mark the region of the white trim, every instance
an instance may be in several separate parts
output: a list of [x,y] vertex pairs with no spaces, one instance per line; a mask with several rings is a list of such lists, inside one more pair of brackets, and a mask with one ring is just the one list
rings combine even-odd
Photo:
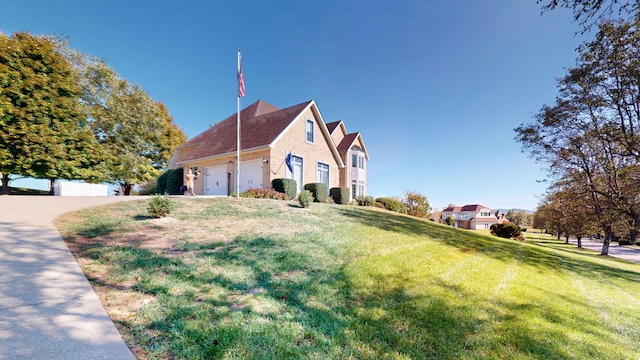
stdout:
[[326,165],[327,169],[327,179],[328,183],[326,184],[328,189],[330,189],[331,181],[330,174],[331,176],[331,167],[329,163],[324,162],[317,160],[316,163],[316,182],[321,182],[318,178],[318,174],[319,166],[320,164],[325,165]]
[[273,148],[275,145],[294,124],[299,120],[301,116],[306,110],[310,109],[314,113],[315,121],[318,126],[319,127],[324,138],[328,143],[329,147],[338,166],[338,168],[344,168],[345,166],[338,151],[337,147],[326,126],[326,124],[316,105],[315,100],[311,100],[307,106],[303,109],[300,112],[280,134],[274,140],[269,146]]
[[[308,117],[307,117],[305,123],[305,139],[307,144],[310,144],[315,145],[315,123],[316,123],[312,118]],[[307,127],[307,126],[310,122],[311,126],[311,136],[312,138],[310,142],[308,138],[309,133]]]

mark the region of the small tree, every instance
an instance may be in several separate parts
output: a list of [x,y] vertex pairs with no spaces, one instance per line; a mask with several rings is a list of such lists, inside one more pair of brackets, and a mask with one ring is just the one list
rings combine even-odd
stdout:
[[445,219],[445,223],[450,226],[452,226],[454,224],[455,220],[453,216],[451,215],[450,215]]
[[431,208],[427,199],[425,196],[415,191],[407,191],[403,200],[403,202],[407,209],[407,214],[421,218],[429,218],[431,215]]

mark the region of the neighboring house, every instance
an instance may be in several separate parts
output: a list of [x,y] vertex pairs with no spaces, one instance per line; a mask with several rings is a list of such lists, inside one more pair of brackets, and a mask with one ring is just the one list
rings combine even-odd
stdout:
[[460,228],[477,230],[480,229],[489,229],[491,225],[504,222],[506,220],[503,214],[499,211],[494,210],[479,204],[472,205],[458,206],[453,207],[451,206],[442,210],[441,218],[443,223],[446,223],[446,219],[450,216],[452,216],[454,220],[453,226]]
[[[281,109],[260,100],[241,110],[240,115],[241,140],[240,163],[240,191],[244,192],[250,188],[271,188],[271,180],[278,178],[290,178],[295,180],[300,192],[306,183],[318,182],[326,183],[328,187],[350,187],[353,196],[366,193],[366,161],[370,160],[360,133],[348,134],[342,121],[326,125],[314,100]],[[200,176],[194,181],[194,192],[199,195],[228,195],[235,191],[236,181],[235,177],[237,132],[236,113],[176,148],[168,168],[178,168],[199,170]]]

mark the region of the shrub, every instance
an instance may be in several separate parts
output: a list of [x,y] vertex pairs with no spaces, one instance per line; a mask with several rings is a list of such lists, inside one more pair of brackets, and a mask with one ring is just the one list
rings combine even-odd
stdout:
[[338,204],[345,205],[349,203],[350,199],[350,189],[347,187],[335,187],[330,189],[330,196],[333,198],[335,203]]
[[450,226],[454,224],[455,222],[455,218],[451,215],[450,215],[445,219],[445,223]]
[[312,194],[309,190],[304,190],[298,195],[298,199],[300,204],[303,208],[307,208],[311,205],[309,204],[314,201],[314,198]]
[[151,216],[158,218],[164,217],[171,213],[174,209],[173,205],[169,198],[159,195],[153,195],[148,207],[148,211]]
[[405,205],[401,202],[395,199],[386,197],[383,197],[375,199],[376,202],[381,203],[384,207],[386,209],[390,211],[397,212],[402,214],[406,214],[407,213],[407,209]]
[[407,209],[407,214],[421,218],[429,218],[431,215],[431,208],[425,196],[417,192],[413,191],[407,191],[403,200],[403,202]]
[[295,198],[297,191],[297,185],[294,179],[280,178],[272,180],[272,186],[275,191],[288,195],[290,199]]
[[521,232],[519,227],[512,223],[506,223],[502,224],[495,224],[491,225],[490,229],[492,234],[499,237],[506,238],[517,238],[521,236]]
[[304,190],[307,190],[311,192],[315,200],[313,201],[322,203],[326,202],[328,194],[328,189],[326,184],[322,183],[310,183],[304,185]]
[[157,180],[156,193],[162,194],[166,193],[171,194],[181,194],[180,189],[183,184],[183,173],[184,171],[181,167],[176,169],[170,169],[161,174]]
[[358,195],[360,196],[356,196],[355,201],[357,202],[358,206],[373,206],[375,205],[375,201],[373,197],[372,196]]
[[272,189],[260,189],[250,188],[244,193],[240,194],[241,197],[250,198],[261,198],[265,199],[284,200],[288,200],[292,199],[286,194]]

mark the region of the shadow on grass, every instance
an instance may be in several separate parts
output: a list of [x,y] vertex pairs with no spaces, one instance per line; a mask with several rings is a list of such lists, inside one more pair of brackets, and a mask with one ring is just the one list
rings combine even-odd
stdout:
[[640,282],[640,273],[621,269],[593,262],[584,262],[590,254],[581,254],[566,250],[569,256],[564,256],[553,252],[543,246],[532,243],[522,243],[481,234],[477,234],[467,230],[463,230],[444,226],[420,219],[388,212],[372,211],[355,207],[340,207],[336,209],[341,215],[365,225],[375,227],[386,231],[403,233],[409,235],[427,236],[433,240],[441,242],[464,251],[471,250],[502,261],[512,261],[516,255],[521,263],[534,267],[552,269],[562,269],[578,273],[589,277],[595,272],[610,278],[623,278],[630,281]]
[[[120,322],[129,332],[148,333],[139,337],[147,351],[177,358],[221,358],[234,354],[253,359],[310,358],[393,358],[450,359],[477,357],[483,354],[498,356],[507,349],[512,357],[535,358],[572,358],[566,347],[559,345],[571,341],[561,328],[532,330],[523,326],[526,321],[513,321],[517,317],[544,316],[547,309],[530,304],[514,303],[492,304],[461,288],[433,279],[433,292],[414,295],[405,285],[410,282],[404,275],[375,277],[373,283],[365,289],[355,289],[339,258],[322,256],[340,251],[330,246],[307,249],[279,237],[256,237],[242,236],[227,244],[213,243],[190,249],[203,262],[196,265],[149,250],[128,247],[95,250],[105,259],[110,259],[124,273],[145,273],[134,286],[135,290],[158,296],[161,309],[152,317],[145,330],[133,321]],[[569,321],[597,330],[599,324],[587,324],[587,320],[576,319],[572,314],[560,314],[550,322],[564,323]],[[227,269],[243,269],[241,277],[225,271],[198,270],[210,265]],[[176,293],[175,288],[185,285],[192,289]],[[583,344],[592,354],[605,355]],[[209,296],[213,289],[218,289],[218,296]],[[257,301],[263,306],[254,306]]]

